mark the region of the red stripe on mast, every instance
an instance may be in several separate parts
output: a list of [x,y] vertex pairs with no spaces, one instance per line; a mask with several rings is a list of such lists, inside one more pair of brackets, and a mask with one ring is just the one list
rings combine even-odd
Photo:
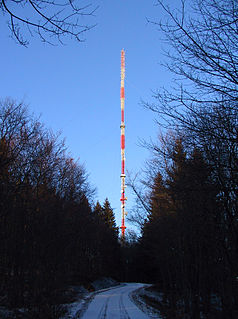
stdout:
[[[121,135],[121,149],[124,150],[125,148],[125,136],[123,135]],[[122,160],[123,162],[123,159]]]
[[125,98],[125,92],[124,87],[121,87],[121,98]]

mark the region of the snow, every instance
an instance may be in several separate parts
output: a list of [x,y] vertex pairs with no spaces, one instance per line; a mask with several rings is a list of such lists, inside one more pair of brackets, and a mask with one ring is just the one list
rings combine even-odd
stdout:
[[85,310],[87,309],[88,305],[94,297],[95,293],[90,293],[86,295],[82,298],[81,296],[80,300],[73,303],[68,307],[68,312],[66,317],[65,318],[69,319],[73,319],[80,318],[80,317]]
[[152,300],[158,304],[163,301],[163,294],[159,292],[153,291],[151,291],[145,288],[151,285],[143,285],[145,286],[141,288],[133,292],[132,291],[131,297],[138,307],[144,312],[151,318],[155,318],[159,319],[160,318],[162,319],[162,317],[159,310],[154,308],[146,303],[144,297],[145,296]]
[[132,300],[130,296],[132,292],[143,287],[145,284],[133,283],[127,283],[122,286],[116,287],[102,291],[96,294],[86,310],[78,316],[72,317],[75,319],[81,318],[84,319],[91,319],[95,318],[100,319],[146,319],[150,318],[147,314],[143,313]]
[[61,319],[69,319],[80,318],[84,312],[85,312],[88,307],[89,304],[97,293],[105,291],[112,288],[114,286],[116,286],[120,284],[112,278],[101,278],[97,280],[96,280],[89,285],[96,291],[90,292],[82,286],[71,286],[70,289],[71,290],[77,295],[77,300],[76,301],[72,303],[67,305],[67,315],[63,318]]
[[[116,281],[101,279],[93,283],[92,285],[95,289],[103,287],[108,287],[108,285],[117,284],[116,286],[92,292],[88,292],[83,286],[73,286],[69,287],[69,291],[76,292],[77,297],[76,301],[68,305],[68,311],[66,315],[60,319],[136,319],[162,318],[157,311],[157,315],[145,302],[141,296],[142,295],[150,293],[145,289],[148,285],[137,283],[124,283],[118,284]],[[13,313],[5,309],[0,307],[0,318],[9,318]]]

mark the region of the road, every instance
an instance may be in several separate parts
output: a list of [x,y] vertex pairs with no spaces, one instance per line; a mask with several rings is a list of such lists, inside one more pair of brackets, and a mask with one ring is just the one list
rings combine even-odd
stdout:
[[88,309],[85,312],[82,317],[82,319],[149,319],[149,317],[140,310],[130,299],[129,294],[133,291],[139,288],[143,287],[143,284],[133,283],[129,283],[124,286],[111,289],[97,294],[89,305]]

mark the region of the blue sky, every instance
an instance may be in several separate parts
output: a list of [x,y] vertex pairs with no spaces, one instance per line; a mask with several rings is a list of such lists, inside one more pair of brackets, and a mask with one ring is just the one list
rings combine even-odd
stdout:
[[[161,19],[163,12],[159,7],[154,5],[157,1],[149,0],[99,0],[92,2],[99,7],[94,17],[84,18],[84,23],[93,24],[97,23],[96,27],[83,35],[86,41],[82,43],[68,40],[66,46],[56,46],[44,45],[36,37],[32,39],[28,48],[17,45],[9,36],[8,28],[2,18],[0,24],[1,58],[1,76],[0,80],[1,98],[9,96],[19,101],[23,100],[36,115],[41,115],[41,121],[55,132],[61,131],[72,157],[85,164],[91,183],[98,188],[95,200],[102,202],[107,196],[114,210],[118,224],[120,221],[120,52],[123,47],[126,53],[125,110],[126,138],[126,169],[132,172],[140,172],[149,156],[149,152],[138,145],[140,139],[155,139],[159,130],[154,121],[154,114],[144,109],[141,105],[140,100],[152,101],[152,91],[170,82],[170,74],[159,64],[163,61],[161,35],[152,24],[148,23],[146,19]],[[130,212],[134,202],[131,192],[127,188],[127,210]]]

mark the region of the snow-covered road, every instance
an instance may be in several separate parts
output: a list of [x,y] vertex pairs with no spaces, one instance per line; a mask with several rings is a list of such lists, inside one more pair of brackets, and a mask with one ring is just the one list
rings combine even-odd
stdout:
[[85,312],[82,317],[82,319],[148,319],[149,317],[140,310],[130,299],[129,294],[133,291],[144,286],[143,284],[133,283],[129,283],[124,286],[111,289],[97,294],[89,305],[88,309]]

